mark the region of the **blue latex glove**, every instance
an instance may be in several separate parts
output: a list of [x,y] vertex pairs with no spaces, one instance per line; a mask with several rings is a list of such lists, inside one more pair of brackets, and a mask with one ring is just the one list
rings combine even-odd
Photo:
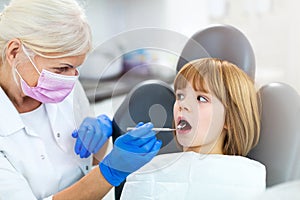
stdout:
[[81,158],[85,158],[89,157],[92,153],[97,153],[103,145],[112,134],[112,123],[110,119],[105,115],[101,115],[96,118],[85,118],[78,130],[73,131],[72,136],[74,138],[76,138],[76,141],[74,150],[77,155],[80,155]]
[[133,130],[117,138],[115,142],[112,150],[99,164],[100,169],[102,174],[109,183],[114,186],[118,186],[122,182],[123,182],[128,175],[133,172],[137,170],[147,163],[157,154],[160,149],[162,142],[157,139],[154,131],[152,131],[153,125],[151,122],[146,124],[140,124]]

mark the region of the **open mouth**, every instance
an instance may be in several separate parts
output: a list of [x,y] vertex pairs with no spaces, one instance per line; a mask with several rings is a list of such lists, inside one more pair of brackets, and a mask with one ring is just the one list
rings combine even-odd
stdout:
[[188,130],[190,130],[192,128],[190,124],[188,123],[189,122],[183,119],[182,119],[180,120],[179,121],[177,127],[181,126],[180,127],[179,130],[183,131]]

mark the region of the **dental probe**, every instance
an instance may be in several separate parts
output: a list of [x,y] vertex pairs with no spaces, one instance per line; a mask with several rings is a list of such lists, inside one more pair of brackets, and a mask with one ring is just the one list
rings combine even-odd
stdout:
[[[167,128],[152,128],[152,130],[157,132],[164,131],[173,131],[177,129]],[[127,131],[130,131],[136,129],[135,127],[129,127],[128,126]]]
[[[183,129],[186,125],[186,123],[185,122],[181,122],[177,127],[176,129],[174,128],[152,128],[153,131],[158,131],[156,132],[165,131],[173,131],[179,129]],[[137,127],[129,127],[128,126],[127,131],[130,131],[136,128]]]

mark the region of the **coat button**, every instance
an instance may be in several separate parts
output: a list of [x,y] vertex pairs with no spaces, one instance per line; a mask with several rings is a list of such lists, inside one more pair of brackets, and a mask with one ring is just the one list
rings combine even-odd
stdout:
[[60,137],[60,133],[57,133],[57,137]]
[[41,157],[42,161],[43,160],[45,159],[45,155],[42,154]]
[[86,166],[86,170],[88,171],[89,170],[89,166]]

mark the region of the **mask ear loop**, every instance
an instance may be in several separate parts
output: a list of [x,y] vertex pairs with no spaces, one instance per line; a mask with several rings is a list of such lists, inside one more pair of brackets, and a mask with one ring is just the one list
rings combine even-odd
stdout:
[[22,48],[25,54],[30,61],[31,63],[39,74],[40,76],[41,74],[37,67],[34,63],[32,59],[29,55],[28,51],[27,51],[25,46],[22,44]]
[[16,67],[17,63],[15,64],[13,64],[12,71],[13,69],[13,73],[11,74],[13,74],[13,78],[14,80],[18,87],[20,84],[18,80],[17,81],[16,72],[18,75],[20,79],[21,77]]
[[[18,87],[20,86],[20,80],[22,79],[24,81],[22,77],[18,71],[17,69],[17,65],[21,64],[20,63],[20,61],[16,61],[18,62],[14,62],[12,66],[12,72],[13,78],[15,82]],[[22,48],[28,58],[27,53],[27,52],[24,47],[22,43]],[[17,78],[16,73],[19,77],[19,81]]]

